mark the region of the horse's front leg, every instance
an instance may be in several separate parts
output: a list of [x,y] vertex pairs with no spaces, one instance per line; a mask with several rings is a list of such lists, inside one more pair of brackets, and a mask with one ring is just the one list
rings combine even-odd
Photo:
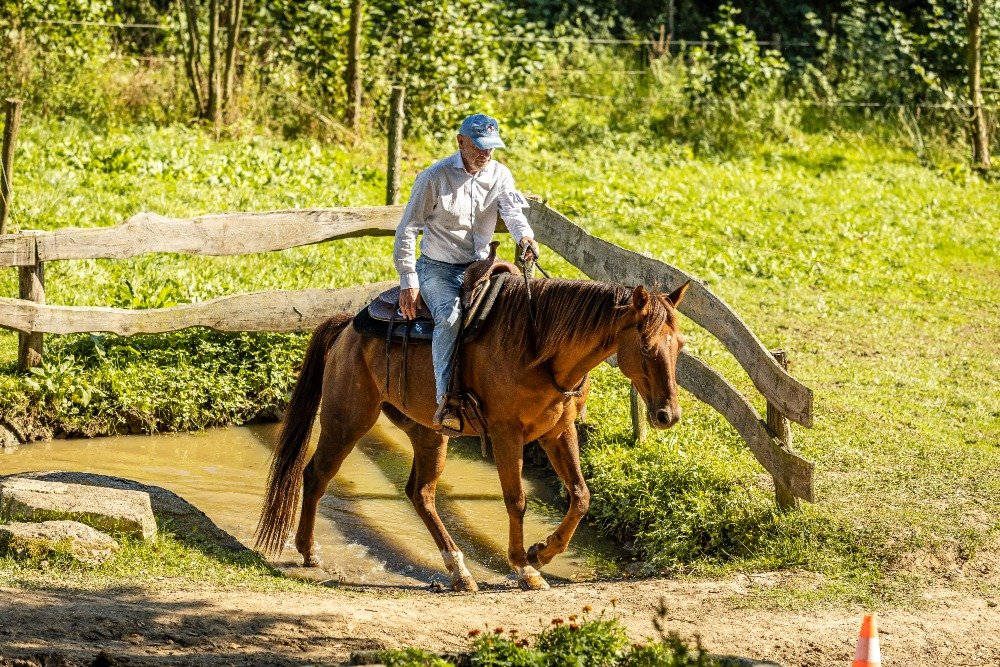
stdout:
[[541,567],[547,564],[557,555],[566,550],[574,533],[583,517],[589,509],[590,493],[583,476],[579,459],[579,449],[575,424],[571,423],[561,432],[550,433],[540,439],[540,443],[555,470],[567,489],[570,501],[566,515],[554,532],[542,543],[536,543],[526,552],[529,563],[537,567]]
[[523,461],[523,437],[519,430],[498,425],[491,428],[494,454],[509,521],[508,559],[516,574],[519,587],[528,590],[544,590],[550,587],[536,569],[530,565],[524,548],[523,527],[523,520],[526,509],[526,501],[521,477]]

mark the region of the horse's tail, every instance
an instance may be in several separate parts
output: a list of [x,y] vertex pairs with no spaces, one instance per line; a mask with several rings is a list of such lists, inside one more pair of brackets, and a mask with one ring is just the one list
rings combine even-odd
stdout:
[[256,532],[256,548],[266,555],[273,556],[280,552],[294,519],[300,496],[309,438],[320,401],[326,354],[332,344],[352,319],[345,313],[333,316],[317,327],[309,343],[301,370],[286,411],[278,442],[273,453],[266,494]]

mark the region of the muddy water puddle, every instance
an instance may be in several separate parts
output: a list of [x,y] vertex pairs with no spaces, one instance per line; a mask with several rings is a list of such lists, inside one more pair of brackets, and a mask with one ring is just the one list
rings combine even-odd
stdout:
[[[316,527],[317,552],[324,564],[322,572],[300,570],[301,560],[290,541],[274,563],[291,574],[363,585],[424,586],[435,581],[446,584],[448,580],[435,544],[404,493],[412,456],[407,436],[382,418],[350,454],[321,502]],[[205,512],[215,523],[247,545],[251,545],[278,425],[263,425],[195,433],[48,441],[25,446],[0,456],[0,474],[47,470],[81,471],[122,477],[170,489]],[[494,464],[480,457],[478,441],[461,440],[450,443],[448,462],[438,487],[438,512],[466,556],[466,562],[478,581],[499,584],[509,580],[510,569],[506,562],[507,517]],[[622,555],[619,549],[582,524],[569,549],[543,570],[550,580],[590,580],[613,571],[612,560]],[[556,491],[542,472],[525,472],[525,491],[530,501],[525,521],[525,544],[542,540],[556,528],[564,513]]]

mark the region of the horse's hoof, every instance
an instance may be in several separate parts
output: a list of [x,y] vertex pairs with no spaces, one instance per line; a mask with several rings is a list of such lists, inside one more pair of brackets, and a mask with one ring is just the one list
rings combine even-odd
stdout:
[[534,568],[528,567],[518,577],[518,583],[521,589],[526,590],[549,590],[549,585],[541,575]]
[[319,567],[323,564],[320,558],[311,554],[303,555],[303,567]]
[[470,576],[464,576],[462,577],[453,579],[452,584],[452,590],[456,592],[477,592],[479,589],[477,582]]

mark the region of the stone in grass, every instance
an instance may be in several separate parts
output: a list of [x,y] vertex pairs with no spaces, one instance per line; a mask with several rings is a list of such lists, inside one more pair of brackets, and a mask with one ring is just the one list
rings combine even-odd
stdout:
[[67,555],[82,563],[90,565],[100,565],[112,557],[119,548],[118,542],[105,534],[79,522],[63,520],[35,523],[13,523],[0,525],[0,555],[10,555],[20,560],[36,560],[59,555]]
[[[143,484],[134,480],[85,472],[59,471],[35,471],[12,474],[7,478],[30,479],[34,480],[138,491],[148,493],[153,511],[159,524],[175,534],[183,540],[193,539],[202,542],[206,542],[230,551],[244,553],[252,552],[234,537],[219,527],[202,511],[176,494],[162,487]],[[6,478],[0,477],[0,484]]]
[[144,540],[152,540],[157,535],[157,526],[148,494],[140,491],[113,489],[65,483],[7,477],[0,479],[0,519],[11,521],[42,521],[54,519],[64,519],[75,520],[109,533],[125,535]]

